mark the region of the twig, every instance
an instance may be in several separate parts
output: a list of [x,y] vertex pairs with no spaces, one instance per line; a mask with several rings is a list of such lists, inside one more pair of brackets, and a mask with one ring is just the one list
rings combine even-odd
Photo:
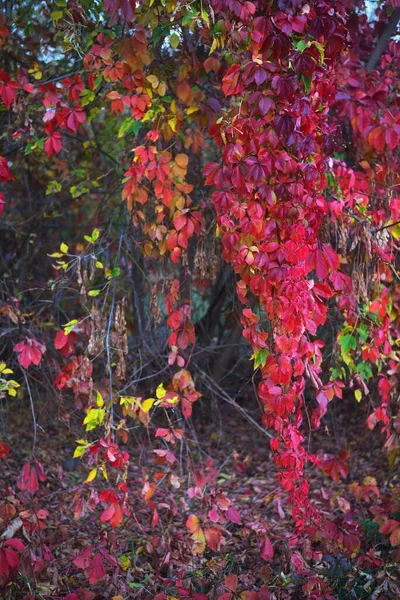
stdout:
[[215,393],[223,400],[229,404],[235,407],[245,418],[248,421],[262,434],[273,440],[274,436],[265,429],[256,421],[249,415],[247,411],[228,395],[216,382],[203,371],[200,371],[202,377],[210,383],[205,383],[205,386],[211,391]]
[[34,455],[36,445],[37,437],[37,422],[35,412],[34,404],[28,377],[27,376],[25,369],[24,368],[23,373],[24,377],[29,397],[32,417],[33,423],[33,428],[34,432],[32,448],[32,455]]

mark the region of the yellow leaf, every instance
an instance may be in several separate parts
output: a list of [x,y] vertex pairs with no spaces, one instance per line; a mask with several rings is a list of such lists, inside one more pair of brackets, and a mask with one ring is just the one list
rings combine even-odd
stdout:
[[392,237],[396,239],[396,240],[400,239],[400,225],[398,222],[396,225],[392,226],[389,230],[391,233]]
[[195,554],[201,554],[205,551],[206,541],[205,536],[203,531],[200,527],[200,529],[194,533],[191,537],[193,539],[194,543],[192,548],[192,552]]
[[174,397],[169,399],[167,399],[167,403],[172,405],[178,403],[179,401],[179,397],[177,396]]
[[120,397],[120,405],[126,406],[127,407],[132,405],[136,400],[134,397]]
[[354,395],[358,403],[359,402],[360,402],[362,398],[362,391],[358,389],[356,391],[355,389]]
[[172,119],[170,119],[168,120],[168,124],[170,127],[172,131],[176,133],[176,127],[177,121],[176,117]]
[[8,395],[12,397],[14,397],[18,394],[17,393],[15,389],[11,387],[11,388],[8,389]]
[[104,406],[104,400],[100,392],[98,390],[96,393],[96,402],[98,407],[100,407]]
[[174,100],[172,100],[170,107],[172,114],[176,115],[175,114],[177,113],[176,101]]
[[65,254],[68,253],[68,246],[64,243],[63,242],[60,246],[60,251]]
[[155,89],[157,88],[159,84],[159,80],[158,80],[157,76],[153,75],[150,75],[146,77],[147,81],[152,85],[153,89]]
[[148,413],[151,409],[156,400],[155,398],[149,398],[145,400],[144,401],[141,407],[143,411],[143,412]]
[[162,383],[157,387],[156,391],[156,395],[157,399],[163,399],[166,394],[166,390],[163,383]]
[[158,93],[160,96],[164,96],[166,92],[166,84],[163,82],[161,82],[158,87]]
[[213,41],[210,50],[209,54],[211,55],[218,47],[219,45],[218,39],[215,37],[214,36]]
[[96,478],[97,474],[97,468],[93,468],[88,475],[85,481],[87,483],[91,482],[92,481]]
[[190,115],[200,110],[200,107],[198,106],[192,106],[186,109],[186,114],[189,115]]

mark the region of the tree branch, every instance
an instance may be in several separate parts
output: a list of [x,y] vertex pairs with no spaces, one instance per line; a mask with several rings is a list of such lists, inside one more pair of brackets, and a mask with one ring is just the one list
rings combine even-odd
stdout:
[[369,72],[375,69],[390,39],[396,32],[398,23],[400,19],[400,8],[396,8],[393,12],[382,35],[381,36],[367,63],[366,68]]

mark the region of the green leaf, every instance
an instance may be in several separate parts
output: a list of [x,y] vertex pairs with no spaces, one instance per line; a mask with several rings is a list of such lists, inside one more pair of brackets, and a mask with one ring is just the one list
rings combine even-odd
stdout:
[[100,234],[100,232],[97,228],[93,230],[91,238],[94,240],[95,243],[98,239]]
[[57,21],[63,18],[64,14],[63,11],[55,11],[51,13],[51,17],[53,21]]
[[362,362],[358,364],[356,368],[356,372],[359,373],[364,381],[367,381],[373,377],[373,373],[371,368],[367,362]]
[[312,80],[310,76],[301,75],[304,85],[306,94],[307,93],[309,92],[311,88]]
[[339,343],[341,347],[342,353],[349,353],[351,349],[352,350],[355,350],[357,347],[357,342],[356,338],[352,335],[344,335],[343,337],[339,337]]
[[96,96],[94,92],[90,90],[89,90],[84,89],[80,94],[81,100],[80,102],[83,107],[86,106],[92,102],[93,102]]
[[357,328],[357,331],[359,334],[361,340],[364,344],[366,342],[369,336],[368,328],[366,324],[364,323]]
[[118,132],[118,138],[121,138],[132,133],[136,135],[138,134],[142,126],[142,125],[141,121],[139,121],[133,118],[129,118],[129,119],[124,120],[121,125]]
[[93,289],[88,292],[88,295],[92,297],[96,297],[100,294],[101,290],[97,290]]
[[310,46],[310,42],[305,42],[301,40],[300,41],[294,42],[293,45],[296,50],[301,53],[307,48]]
[[102,83],[103,79],[103,76],[101,75],[99,75],[94,82],[93,87],[94,90],[96,90],[98,86]]
[[61,183],[60,183],[57,181],[51,181],[47,186],[46,191],[46,195],[48,195],[52,193],[56,193],[60,192],[62,188]]
[[189,24],[193,18],[194,18],[199,14],[197,11],[193,11],[191,8],[187,8],[187,11],[183,17],[182,21],[182,25],[184,26]]
[[269,354],[269,350],[265,348],[263,349],[257,350],[252,356],[251,358],[254,359],[254,370],[255,370],[260,367],[264,366],[266,359],[267,358]]
[[153,30],[152,37],[152,41],[154,45],[158,44],[159,41],[164,37],[168,36],[170,31],[168,26],[165,26],[165,24],[161,25],[159,25]]

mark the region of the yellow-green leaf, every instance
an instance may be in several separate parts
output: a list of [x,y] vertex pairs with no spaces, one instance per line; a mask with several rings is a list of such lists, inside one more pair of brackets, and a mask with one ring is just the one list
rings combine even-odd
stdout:
[[60,248],[61,252],[65,254],[68,253],[68,245],[64,243],[63,242],[60,246]]
[[173,49],[175,49],[179,46],[180,42],[180,38],[178,34],[176,33],[172,33],[172,34],[170,37],[170,44]]
[[96,402],[98,407],[103,407],[104,405],[104,400],[100,392],[98,390],[96,393]]
[[88,446],[84,445],[86,446],[77,446],[74,452],[73,457],[73,458],[77,458],[81,457],[84,453]]
[[155,398],[147,398],[149,399],[144,400],[141,407],[143,411],[143,412],[148,413],[151,409],[156,400]]
[[163,383],[162,383],[157,387],[156,391],[156,395],[157,399],[163,399],[166,394],[166,390]]
[[91,482],[92,481],[96,478],[97,474],[97,468],[93,468],[89,473],[85,481],[87,483]]

